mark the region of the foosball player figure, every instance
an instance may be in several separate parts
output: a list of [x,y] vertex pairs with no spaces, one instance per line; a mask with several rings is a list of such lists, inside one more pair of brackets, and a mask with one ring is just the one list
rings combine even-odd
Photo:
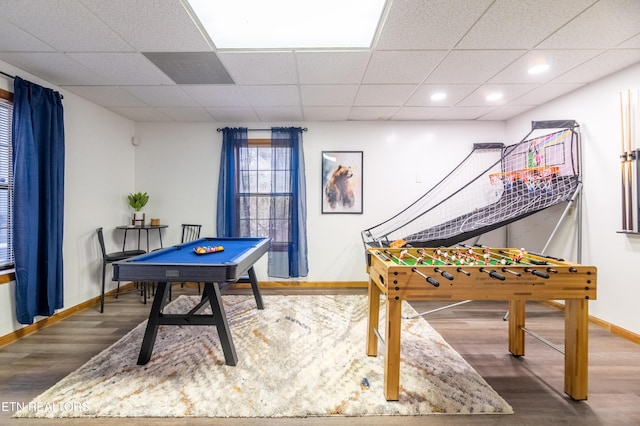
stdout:
[[400,254],[398,259],[399,259],[400,263],[401,262],[403,261],[405,256],[406,256],[408,251],[405,249],[406,250],[401,250]]
[[484,254],[483,254],[485,265],[489,265],[490,261],[490,250],[489,248],[485,248],[484,250]]

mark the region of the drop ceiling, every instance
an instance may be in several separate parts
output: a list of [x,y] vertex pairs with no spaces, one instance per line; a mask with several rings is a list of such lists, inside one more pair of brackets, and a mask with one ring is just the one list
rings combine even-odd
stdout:
[[[0,60],[135,121],[168,122],[276,122],[373,120],[505,120],[636,63],[640,62],[640,0],[389,0],[371,49],[218,50],[180,0],[0,0]],[[531,76],[526,69],[542,60],[550,65],[548,72]],[[448,93],[443,101],[431,101],[431,94],[441,91]],[[501,91],[503,98],[487,102],[487,94]]]

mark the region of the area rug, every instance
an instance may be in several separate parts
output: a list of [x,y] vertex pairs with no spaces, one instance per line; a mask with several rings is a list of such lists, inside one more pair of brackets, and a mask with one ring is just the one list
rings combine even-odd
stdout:
[[[382,352],[376,357],[366,356],[367,298],[359,295],[314,295],[264,296],[265,310],[257,310],[252,296],[228,295],[223,299],[238,357],[237,366],[226,366],[216,329],[212,326],[162,326],[158,333],[151,360],[144,366],[136,365],[146,321],[141,324],[120,340],[16,412],[15,417],[282,417],[459,414],[512,414],[512,409],[460,355],[422,318],[403,320],[401,351],[400,401],[386,401],[383,390],[384,377]],[[198,301],[197,297],[181,296],[165,308],[166,313],[186,311]],[[409,316],[416,312],[405,302],[403,312]]]

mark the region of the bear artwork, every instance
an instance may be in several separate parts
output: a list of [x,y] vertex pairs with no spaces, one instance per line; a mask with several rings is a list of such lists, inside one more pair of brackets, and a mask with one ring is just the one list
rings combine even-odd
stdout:
[[325,195],[328,205],[334,210],[338,204],[340,204],[345,207],[349,208],[353,207],[355,199],[352,184],[350,179],[354,176],[350,166],[339,165],[327,182],[325,189]]

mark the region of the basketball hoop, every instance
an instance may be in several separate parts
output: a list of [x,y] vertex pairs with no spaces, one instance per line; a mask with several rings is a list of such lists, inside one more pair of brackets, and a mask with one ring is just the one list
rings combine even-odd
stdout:
[[550,193],[551,183],[553,177],[559,173],[559,166],[541,166],[543,167],[524,168],[519,171],[519,175],[521,180],[526,186],[529,192],[532,193],[538,189]]

